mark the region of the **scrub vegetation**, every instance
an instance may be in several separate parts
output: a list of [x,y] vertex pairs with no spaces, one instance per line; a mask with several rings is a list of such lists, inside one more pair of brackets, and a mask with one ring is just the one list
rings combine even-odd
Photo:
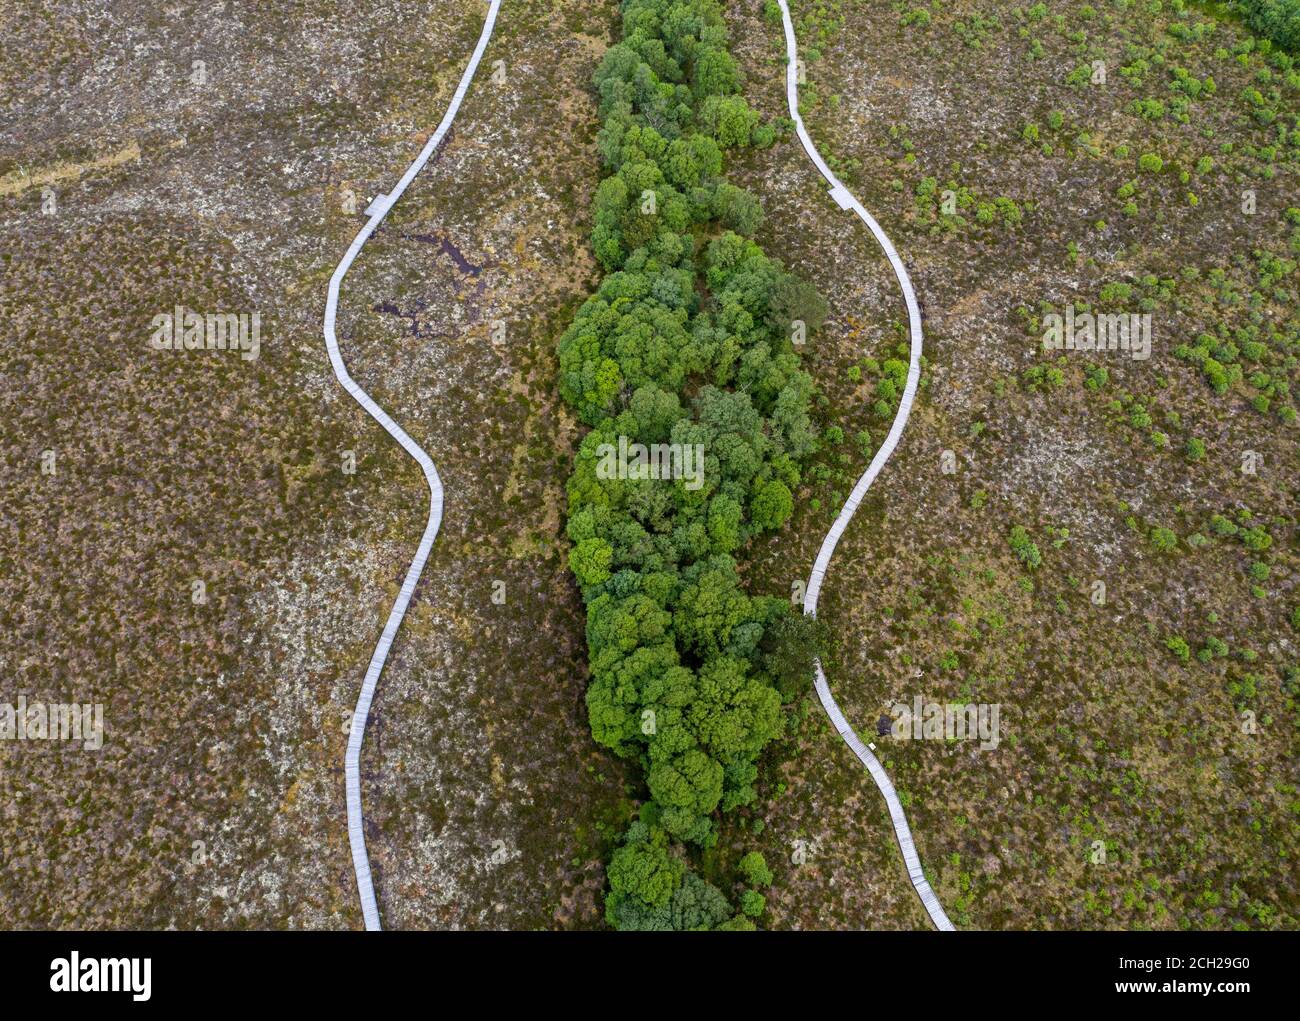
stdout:
[[[949,2],[876,4],[801,0],[793,5],[811,87],[800,93],[812,135],[908,260],[925,315],[929,383],[877,491],[877,513],[848,530],[818,609],[835,642],[826,667],[845,713],[861,731],[885,726],[910,699],[1001,704],[1002,743],[982,752],[971,741],[878,741],[937,892],[957,925],[981,928],[1293,928],[1300,913],[1299,643],[1297,637],[1296,387],[1299,382],[1300,65],[1295,55],[1251,26],[1241,8],[1166,0],[1077,3]],[[1151,351],[1045,349],[1049,315],[1150,315]],[[807,834],[829,849],[844,839],[847,825],[834,810]],[[773,25],[765,59],[779,67],[784,47]],[[899,913],[867,910],[871,925],[906,924]],[[996,198],[1007,197],[1024,215],[1001,216]],[[816,924],[814,912],[790,904],[798,924]]]

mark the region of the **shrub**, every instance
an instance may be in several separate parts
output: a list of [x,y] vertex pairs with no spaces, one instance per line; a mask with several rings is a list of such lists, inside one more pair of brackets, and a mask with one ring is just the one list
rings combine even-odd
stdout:
[[1153,527],[1149,533],[1149,540],[1151,544],[1157,551],[1166,552],[1174,550],[1178,542],[1177,535],[1169,529],[1161,527]]
[[1246,548],[1253,552],[1262,552],[1270,547],[1272,543],[1272,538],[1264,528],[1256,526],[1239,531],[1239,537]]
[[1008,540],[1009,544],[1023,564],[1031,569],[1035,569],[1041,566],[1042,560],[1041,554],[1037,546],[1031,539],[1027,531],[1023,526],[1017,525],[1012,528]]
[[1099,365],[1091,364],[1085,370],[1085,385],[1088,389],[1097,390],[1106,385],[1109,381],[1109,377],[1108,368]]
[[1220,639],[1214,636],[1211,636],[1206,639],[1206,645],[1202,651],[1208,653],[1211,658],[1221,658],[1227,656],[1229,649],[1228,645]]
[[751,886],[760,887],[769,887],[773,881],[773,875],[768,866],[763,855],[755,850],[744,855],[739,861],[739,871],[745,882]]
[[1209,525],[1210,529],[1215,535],[1224,537],[1236,535],[1239,530],[1237,525],[1224,515],[1215,514],[1211,517]]

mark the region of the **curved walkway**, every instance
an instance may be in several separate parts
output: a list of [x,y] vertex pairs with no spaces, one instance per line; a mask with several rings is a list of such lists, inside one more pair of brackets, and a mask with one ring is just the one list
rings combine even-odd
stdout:
[[443,488],[432,459],[351,377],[340,354],[334,327],[341,283],[361,249],[434,152],[449,130],[490,39],[501,0],[492,0],[480,38],[445,115],[434,134],[391,192],[377,196],[365,210],[368,218],[331,277],[324,317],[324,335],[332,368],[342,387],[419,463],[431,491],[430,511],[426,527],[368,666],[352,720],[345,761],[348,834],[366,930],[379,930],[381,926],[364,836],[360,783],[360,755],[371,702],[393,640],[400,626],[439,529],[443,510]]
[[[824,539],[811,572],[804,600],[804,614],[815,614],[821,586],[837,544],[865,494],[896,447],[908,419],[919,381],[922,349],[922,325],[919,307],[905,266],[883,229],[831,171],[816,149],[799,114],[797,93],[798,79],[797,44],[787,0],[778,0],[782,13],[788,59],[786,79],[789,110],[804,149],[830,186],[830,195],[842,209],[851,209],[867,226],[880,245],[893,268],[908,309],[910,338],[910,365],[899,408],[886,439],[855,486],[841,512]],[[867,768],[886,801],[894,829],[911,881],[936,928],[950,931],[954,928],[924,874],[902,806],[891,780],[872,751],[858,737],[833,698],[821,662],[817,660],[815,685],[820,700],[838,733]]]

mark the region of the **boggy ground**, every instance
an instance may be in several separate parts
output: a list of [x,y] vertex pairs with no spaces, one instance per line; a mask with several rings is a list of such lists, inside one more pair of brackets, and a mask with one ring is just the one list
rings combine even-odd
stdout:
[[[1274,66],[1243,30],[1204,11],[1151,4],[863,4],[795,3],[809,80],[804,113],[821,147],[904,253],[926,315],[927,382],[900,447],[840,545],[821,604],[837,640],[826,669],[845,713],[865,736],[916,695],[938,702],[1000,704],[1001,744],[992,751],[966,741],[876,741],[907,805],[922,859],[956,924],[984,928],[1295,927],[1297,911],[1296,629],[1295,426],[1291,412],[1297,345],[1295,201],[1297,157],[1295,72]],[[803,836],[829,848],[877,834],[897,860],[884,819],[884,805],[864,778],[817,777],[826,727],[817,720],[788,763],[780,813],[809,820]],[[842,891],[880,878],[847,870],[853,853],[900,874],[874,847],[853,847],[796,904],[777,894],[778,923],[880,926],[916,924],[907,903]],[[1042,316],[1071,302],[1102,311],[1151,312],[1155,350],[1145,362],[1117,352],[1041,352]],[[1210,348],[1228,375],[1217,393],[1207,372],[1174,352],[1222,324],[1230,331]],[[817,252],[834,311],[847,295],[835,264]],[[767,36],[771,61],[781,56],[780,25],[745,22]],[[1019,524],[1036,549],[1018,557],[1008,539]],[[828,385],[833,416],[850,388]],[[870,365],[854,398],[871,403]],[[957,216],[945,216],[942,191],[952,190]],[[801,541],[823,529],[791,521]],[[1194,437],[1208,449],[1199,460],[1185,452]],[[765,55],[756,42],[750,67],[761,71]]]
[[575,425],[557,400],[554,346],[566,317],[595,284],[585,213],[598,178],[591,74],[607,43],[613,10],[604,4],[505,4],[478,78],[454,126],[457,143],[435,158],[371,244],[349,287],[342,327],[361,381],[434,455],[447,495],[443,528],[423,583],[430,594],[406,625],[403,669],[384,677],[362,766],[381,905],[390,926],[589,927],[602,919],[603,857],[628,813],[622,766],[596,748],[586,724],[584,627],[581,606],[568,575],[561,511]]
[[[363,671],[428,513],[419,470],[335,383],[319,331],[327,281],[373,194],[392,185],[440,119],[481,27],[485,3],[335,5],[306,2],[273,11],[245,5],[19,4],[3,13],[5,126],[0,132],[0,209],[5,239],[0,310],[10,340],[0,358],[4,472],[0,701],[103,702],[104,750],[4,741],[0,752],[9,798],[0,815],[0,918],[7,926],[323,927],[361,924],[344,825],[342,761],[348,721]],[[388,925],[539,926],[595,924],[604,840],[622,809],[619,771],[595,754],[584,724],[580,613],[559,552],[560,444],[570,426],[552,412],[551,349],[559,315],[587,289],[586,249],[575,217],[595,180],[594,147],[570,125],[595,123],[586,85],[611,14],[597,4],[509,3],[451,140],[365,252],[344,289],[339,336],[352,371],[434,455],[448,487],[445,527],[382,682],[364,761],[369,834]],[[261,313],[261,356],[149,350],[152,317],[179,303],[192,310]],[[485,341],[488,315],[510,322],[500,346]],[[489,74],[504,59],[507,84],[495,90]],[[493,578],[505,581],[505,605],[491,603]]]

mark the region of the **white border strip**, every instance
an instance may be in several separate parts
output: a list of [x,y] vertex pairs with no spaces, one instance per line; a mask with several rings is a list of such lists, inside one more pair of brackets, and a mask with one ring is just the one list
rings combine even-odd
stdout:
[[366,930],[381,930],[381,925],[364,836],[360,781],[360,756],[370,707],[377,683],[439,529],[443,510],[443,487],[431,457],[351,378],[340,354],[335,331],[336,312],[342,281],[361,249],[434,152],[450,128],[491,37],[501,0],[492,0],[480,38],[439,127],[390,193],[377,196],[365,211],[368,218],[331,277],[324,317],[324,335],[333,371],[343,388],[420,464],[431,493],[428,523],[368,666],[352,719],[345,761],[348,834]]
[[[830,169],[816,149],[799,114],[797,93],[798,79],[797,42],[787,0],[778,0],[782,13],[788,59],[786,77],[788,105],[804,150],[831,187],[830,195],[842,209],[851,209],[869,228],[891,264],[908,308],[910,336],[910,365],[898,412],[884,441],[850,495],[844,507],[824,539],[810,575],[804,601],[804,614],[815,614],[820,589],[837,544],[865,494],[896,447],[908,419],[919,381],[922,349],[922,325],[919,307],[905,266],[882,228]],[[820,660],[815,663],[817,695],[838,733],[867,768],[886,801],[894,829],[911,881],[936,928],[952,932],[953,926],[924,874],[906,816],[891,780],[872,751],[865,746],[845,718],[830,691]]]

